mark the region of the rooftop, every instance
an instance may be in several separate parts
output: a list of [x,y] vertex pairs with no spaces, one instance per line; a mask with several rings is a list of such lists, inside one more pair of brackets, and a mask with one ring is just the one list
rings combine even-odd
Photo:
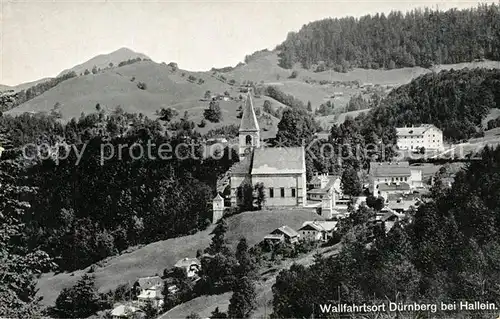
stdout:
[[251,168],[252,156],[245,156],[241,161],[234,164],[231,168],[231,174],[235,175],[240,174],[250,174],[251,170]]
[[274,148],[269,147],[265,148],[258,148],[254,150],[252,169],[251,174],[274,174],[301,173],[305,173],[305,153],[303,147],[282,147]]
[[196,258],[190,258],[186,257],[178,261],[173,267],[182,268],[188,267],[194,264],[201,265],[201,262]]
[[405,161],[406,162],[370,162],[370,175],[375,177],[396,176],[411,176],[411,171],[410,167],[409,162]]
[[276,233],[281,233],[288,237],[296,237],[300,235],[295,231],[295,230],[290,227],[286,225],[282,226],[272,232],[271,235],[276,235]]
[[146,277],[140,278],[137,280],[137,283],[141,289],[147,289],[152,287],[157,286],[163,285],[163,280],[158,276],[154,276],[150,277]]
[[328,232],[334,230],[336,227],[338,223],[337,221],[306,221],[299,230],[305,229],[311,227],[318,231],[324,231]]
[[408,136],[423,135],[428,129],[433,128],[437,129],[437,127],[432,124],[422,124],[422,125],[414,127],[408,127],[396,128],[397,136]]
[[243,108],[243,113],[240,126],[239,131],[258,132],[260,131],[259,125],[256,116],[253,105],[250,92],[249,94],[248,92],[244,107]]
[[396,183],[384,183],[378,184],[378,189],[381,191],[395,191],[399,190],[404,191],[408,191],[411,189],[409,184],[402,182],[398,184]]
[[116,307],[111,311],[112,316],[121,317],[128,317],[128,315],[132,314],[138,311],[140,311],[140,309],[133,306],[121,305],[120,305]]

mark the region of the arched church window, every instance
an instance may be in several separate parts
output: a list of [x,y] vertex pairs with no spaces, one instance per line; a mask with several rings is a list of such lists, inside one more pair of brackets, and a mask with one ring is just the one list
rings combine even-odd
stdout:
[[246,145],[252,145],[252,137],[251,135],[247,135],[245,138]]

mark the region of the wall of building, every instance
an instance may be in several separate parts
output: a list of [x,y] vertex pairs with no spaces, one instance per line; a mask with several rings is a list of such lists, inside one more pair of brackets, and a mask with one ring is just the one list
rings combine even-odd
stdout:
[[[302,206],[305,198],[305,174],[295,174],[281,175],[252,175],[252,184],[263,183],[266,197],[265,206]],[[273,188],[274,192],[274,196],[270,198],[270,188]],[[284,188],[284,197],[281,197],[281,188]],[[292,196],[292,189],[295,189],[295,197]]]
[[300,233],[300,237],[305,239],[308,240],[318,241],[322,239],[322,233],[317,231],[311,230],[300,230],[299,233]]
[[426,149],[433,150],[441,150],[443,147],[443,136],[442,131],[436,128],[429,128],[424,134],[424,146]]
[[[245,154],[245,151],[247,148],[260,147],[260,136],[259,132],[246,132],[242,131],[239,135],[239,153],[240,157]],[[251,136],[252,140],[250,145],[248,145],[246,140],[247,136]]]
[[240,187],[246,182],[250,183],[251,181],[249,177],[250,176],[231,176],[230,180],[231,190],[231,206],[234,207],[239,206],[240,202],[237,197],[238,187]]

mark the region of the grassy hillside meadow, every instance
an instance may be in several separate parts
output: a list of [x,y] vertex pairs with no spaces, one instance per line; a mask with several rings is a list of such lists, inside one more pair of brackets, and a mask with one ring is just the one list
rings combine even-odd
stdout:
[[[180,259],[187,257],[194,257],[198,249],[204,249],[210,245],[211,237],[210,233],[215,226],[211,226],[206,230],[189,236],[179,237],[153,243],[137,249],[131,252],[107,259],[94,273],[99,291],[105,292],[127,282],[132,284],[139,277],[149,276],[162,273],[165,268],[171,267]],[[312,210],[302,209],[277,209],[242,213],[228,218],[228,231],[227,236],[228,244],[234,248],[241,237],[245,237],[250,245],[254,245],[261,241],[264,236],[273,230],[283,225],[287,225],[295,229],[299,228],[305,220],[323,219]],[[42,275],[38,281],[39,295],[43,297],[43,305],[53,305],[60,291],[64,288],[72,286],[89,268],[71,273],[61,273],[55,275],[51,273]]]
[[[297,65],[294,69],[298,72],[297,78],[291,79],[292,70],[283,69],[277,65],[278,57],[276,52],[263,52],[246,64],[241,65],[226,73],[202,72],[188,72],[180,69],[174,72],[171,67],[151,61],[145,61],[104,70],[99,73],[82,76],[68,80],[8,112],[13,115],[28,112],[50,112],[56,102],[60,102],[63,121],[74,117],[78,118],[82,112],[90,113],[95,111],[95,106],[98,102],[105,110],[111,111],[119,105],[127,112],[141,113],[154,119],[156,110],[166,107],[173,107],[179,111],[179,118],[184,115],[184,111],[188,110],[190,119],[198,124],[203,117],[203,111],[208,105],[208,101],[201,101],[206,91],[222,94],[227,90],[232,97],[239,98],[238,84],[247,81],[277,86],[284,92],[292,95],[306,103],[311,100],[313,110],[330,99],[338,109],[342,109],[353,95],[361,94],[368,98],[367,92],[355,86],[327,84],[320,85],[319,81],[356,81],[374,84],[396,86],[410,82],[414,78],[428,72],[452,68],[479,67],[500,68],[500,62],[482,62],[464,63],[446,66],[436,66],[431,70],[418,67],[389,70],[375,70],[355,69],[345,73],[326,71],[317,73],[304,69]],[[220,105],[224,116],[222,123],[207,123],[206,128],[197,128],[202,134],[214,128],[230,124],[239,124],[236,111],[240,101],[221,101]],[[127,49],[120,49],[109,55],[98,56],[72,69],[87,67],[96,63],[105,63],[111,59],[118,60],[142,55]],[[340,115],[317,118],[327,130],[333,123],[341,123],[346,116]],[[273,107],[286,106],[268,97],[263,96],[254,99],[255,107],[261,107],[266,99],[272,100]],[[276,129],[277,119],[273,119],[273,125],[260,124],[267,129],[262,132],[265,137],[272,137]],[[218,75],[223,75],[228,81],[234,79],[238,85],[232,86],[218,79]],[[148,87],[143,91],[136,86],[141,81]],[[191,75],[197,79],[193,82],[187,80]],[[354,112],[348,115],[354,116],[359,113]],[[205,82],[198,84],[199,78]]]

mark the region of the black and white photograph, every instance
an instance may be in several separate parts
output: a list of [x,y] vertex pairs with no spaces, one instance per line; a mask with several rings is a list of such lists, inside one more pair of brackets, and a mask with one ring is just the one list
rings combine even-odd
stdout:
[[287,0],[0,0],[0,319],[292,319],[500,319],[500,1],[390,0]]

